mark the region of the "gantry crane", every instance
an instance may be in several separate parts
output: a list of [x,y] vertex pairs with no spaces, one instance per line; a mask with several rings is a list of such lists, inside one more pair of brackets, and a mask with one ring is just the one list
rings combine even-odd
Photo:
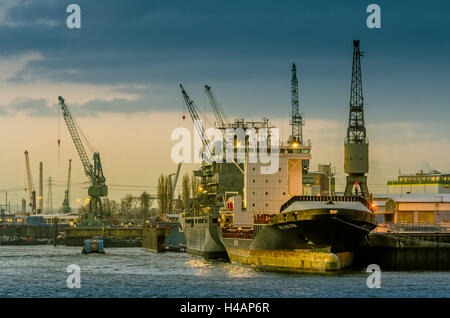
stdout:
[[93,165],[90,161],[84,146],[80,137],[80,134],[84,136],[81,130],[77,125],[72,115],[67,106],[63,97],[59,96],[58,98],[64,119],[77,151],[84,168],[84,171],[91,183],[88,190],[89,200],[89,208],[86,219],[79,224],[83,226],[100,226],[109,223],[108,216],[104,211],[101,198],[108,195],[108,189],[105,183],[106,179],[103,174],[103,172],[99,152],[94,152],[93,157]]
[[298,82],[295,62],[292,66],[291,90],[291,102],[292,106],[291,123],[290,123],[292,127],[291,142],[297,142],[302,144],[303,140],[302,127],[304,124],[303,117],[299,110]]
[[67,187],[65,191],[65,193],[64,200],[62,204],[61,211],[63,213],[71,213],[70,200],[69,194],[70,196],[71,177],[71,159],[69,159],[69,165],[68,174]]
[[204,85],[205,91],[209,99],[212,108],[216,118],[216,124],[217,128],[223,129],[226,128],[227,121],[225,116],[223,110],[215,97],[209,85]]
[[366,130],[364,120],[364,101],[362,87],[361,64],[360,58],[364,55],[360,50],[360,44],[359,40],[354,40],[353,47],[352,77],[351,82],[349,121],[344,146],[345,157],[344,158],[344,170],[348,175],[344,195],[348,196],[353,195],[361,195],[368,199],[370,197],[367,185],[367,176],[365,175],[369,170],[369,142],[366,134]]
[[32,176],[29,159],[28,152],[29,151],[25,151],[25,157],[27,176],[27,181],[28,185],[27,189],[29,196],[30,200],[29,204],[32,210],[30,215],[32,215],[36,213],[36,193],[34,187]]

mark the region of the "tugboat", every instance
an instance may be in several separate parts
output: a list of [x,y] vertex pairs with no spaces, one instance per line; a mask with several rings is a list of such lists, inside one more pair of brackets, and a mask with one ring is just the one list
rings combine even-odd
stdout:
[[82,254],[96,253],[105,254],[103,240],[99,239],[89,239],[85,240],[83,245]]

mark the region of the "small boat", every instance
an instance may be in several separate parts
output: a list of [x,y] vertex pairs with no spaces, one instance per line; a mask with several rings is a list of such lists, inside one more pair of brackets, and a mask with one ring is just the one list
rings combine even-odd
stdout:
[[98,253],[105,254],[103,240],[99,239],[88,239],[84,241],[82,252],[83,254],[94,253]]

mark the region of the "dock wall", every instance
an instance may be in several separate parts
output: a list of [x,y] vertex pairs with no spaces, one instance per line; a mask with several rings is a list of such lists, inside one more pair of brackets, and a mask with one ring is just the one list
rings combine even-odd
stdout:
[[[32,237],[38,239],[53,239],[55,231],[54,225],[41,225],[19,224],[5,224],[0,226],[0,236],[19,237]],[[58,224],[58,231],[62,232],[66,229],[68,225]]]
[[142,239],[142,228],[90,228],[67,228],[66,231],[66,235],[64,240],[64,244],[68,246],[82,246],[84,240],[91,238],[95,236],[100,236],[118,240],[117,246],[128,247],[126,246],[132,247],[137,244],[134,242],[126,242],[127,239]]
[[450,270],[450,233],[372,233],[368,235],[367,240],[355,253],[354,267],[360,268],[364,268],[371,264],[378,264],[382,269],[391,270]]

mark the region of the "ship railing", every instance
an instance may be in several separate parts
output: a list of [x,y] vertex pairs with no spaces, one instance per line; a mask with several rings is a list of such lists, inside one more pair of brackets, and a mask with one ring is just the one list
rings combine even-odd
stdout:
[[285,203],[280,207],[280,213],[286,209],[294,202],[310,202],[314,201],[319,202],[329,202],[327,201],[336,202],[359,202],[366,206],[371,211],[371,206],[364,197],[360,196],[316,196],[300,195],[298,196],[294,196]]
[[273,214],[255,214],[253,218],[253,223],[256,224],[268,224],[270,219],[273,217]]
[[233,227],[234,228],[226,228],[222,229],[222,234],[223,238],[235,238],[252,239],[253,237],[253,232],[252,228],[245,227],[241,227],[237,228]]

